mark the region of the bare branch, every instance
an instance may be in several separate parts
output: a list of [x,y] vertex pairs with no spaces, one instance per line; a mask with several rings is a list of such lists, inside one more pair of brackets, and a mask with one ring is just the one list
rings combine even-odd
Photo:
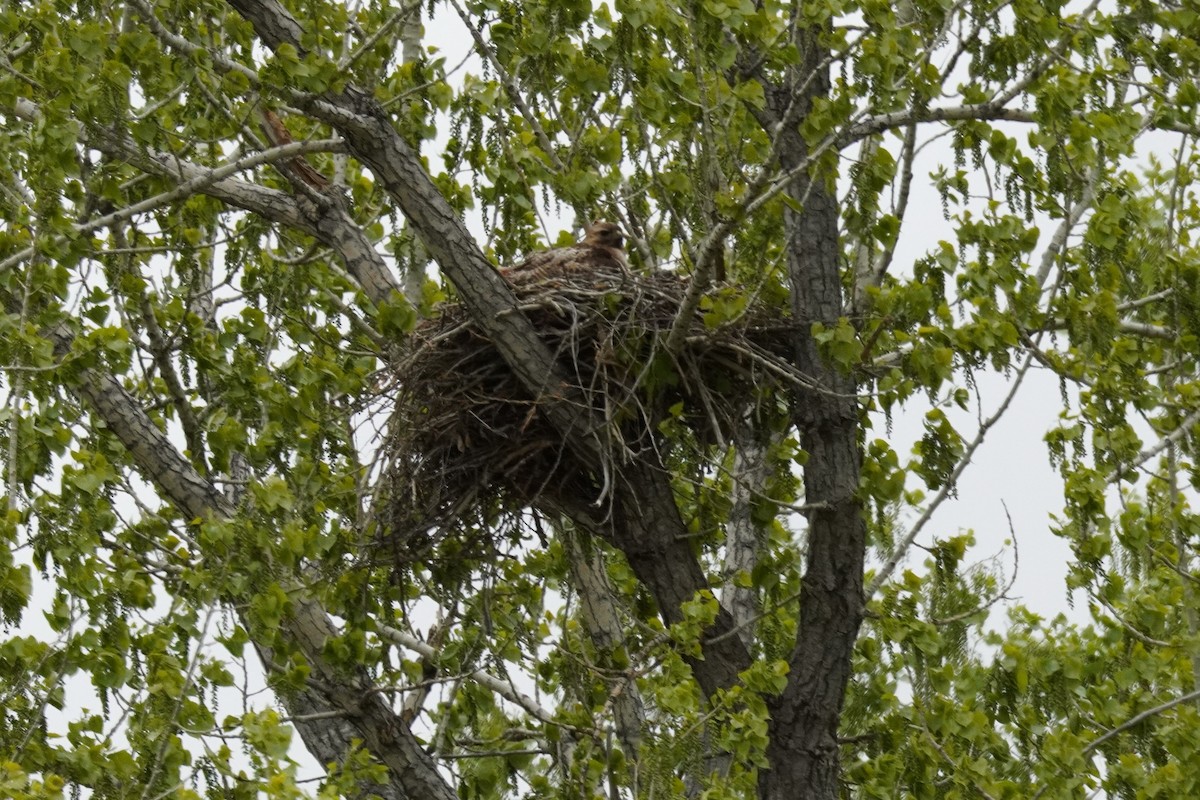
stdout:
[[[596,730],[581,728],[557,720],[552,712],[527,695],[518,691],[508,682],[502,680],[482,670],[476,670],[465,676],[516,705],[541,722],[581,734],[602,738],[602,733]],[[380,626],[379,634],[386,639],[415,652],[424,658],[437,660],[437,650],[424,641],[402,630],[386,625]]]
[[1056,230],[1042,257],[1036,278],[1039,288],[1045,285],[1056,260],[1065,249],[1070,235],[1074,227],[1091,207],[1096,185],[1101,175],[1100,165],[1091,169],[1078,201],[1069,210]]
[[953,492],[960,477],[991,429],[1006,413],[1021,386],[1035,358],[1029,353],[1020,367],[1005,398],[995,412],[987,419],[982,421],[976,435],[965,449],[935,497],[929,502],[909,531],[901,539],[866,589],[865,598],[871,599],[887,581],[934,513]]
[[457,0],[449,0],[476,44],[476,51],[491,64],[499,76],[509,99],[516,107],[537,138],[539,145],[548,158],[553,169],[560,173],[565,171],[565,166],[559,158],[549,137],[537,117],[527,103],[525,97],[510,74],[499,62],[493,50],[484,39],[478,28],[472,24],[466,12]]
[[1119,481],[1157,455],[1190,433],[1193,427],[1200,422],[1200,407],[1190,414],[1169,434],[1165,436],[1154,445],[1141,451],[1129,465],[1123,465],[1113,470],[1107,478],[1107,483],[1112,484]]

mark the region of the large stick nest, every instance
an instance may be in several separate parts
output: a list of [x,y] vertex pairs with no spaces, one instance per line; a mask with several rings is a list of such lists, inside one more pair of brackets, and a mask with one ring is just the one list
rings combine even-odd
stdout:
[[[752,310],[725,324],[713,325],[712,315],[696,314],[678,351],[670,355],[664,346],[690,284],[687,278],[666,271],[645,275],[565,268],[527,278],[516,272],[508,276],[523,311],[558,357],[558,365],[583,402],[609,424],[599,436],[612,470],[648,449],[686,441],[699,449],[723,444],[735,426],[752,414],[778,414],[782,406],[777,388],[796,379],[790,361],[790,321],[775,310]],[[535,506],[562,508],[603,500],[610,476],[583,469],[541,410],[541,393],[527,391],[461,304],[450,302],[416,328],[395,367],[397,391],[386,453],[384,484],[390,509],[383,534],[403,541],[432,527],[494,525],[498,515]]]

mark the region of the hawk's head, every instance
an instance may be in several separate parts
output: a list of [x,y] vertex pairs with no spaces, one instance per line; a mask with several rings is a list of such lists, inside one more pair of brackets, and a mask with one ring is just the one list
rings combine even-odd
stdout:
[[595,221],[588,229],[584,240],[586,244],[620,250],[623,248],[624,238],[620,228],[616,224],[603,221]]

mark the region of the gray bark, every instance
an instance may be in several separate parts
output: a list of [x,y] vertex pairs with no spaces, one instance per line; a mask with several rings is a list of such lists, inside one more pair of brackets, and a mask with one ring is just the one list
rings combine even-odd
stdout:
[[[823,388],[797,390],[793,417],[809,456],[804,472],[809,518],[809,546],[797,637],[786,690],[771,702],[769,768],[760,774],[760,793],[766,797],[834,798],[838,795],[839,763],[836,734],[843,695],[849,678],[850,655],[862,616],[862,574],[865,527],[855,495],[859,476],[858,419],[854,380],[825,363],[805,327],[816,321],[834,325],[843,312],[838,254],[837,205],[827,175],[800,173],[788,191],[802,209],[784,212],[794,315],[802,324],[796,343],[796,366]],[[667,623],[682,619],[680,605],[709,587],[674,502],[669,477],[660,465],[633,460],[626,464],[607,463],[604,420],[580,401],[556,369],[553,356],[515,306],[510,289],[484,258],[455,213],[436,190],[413,148],[398,136],[385,113],[371,99],[352,88],[337,96],[292,99],[343,134],[352,153],[370,168],[397,203],[427,249],[458,289],[465,305],[564,438],[581,467],[595,477],[615,469],[621,474],[612,491],[612,523],[603,532],[624,552],[638,578],[651,590]],[[792,116],[796,104],[802,119],[815,97],[828,93],[829,81],[815,31],[801,30],[797,37],[804,63],[779,86],[766,81],[768,105],[760,116],[773,134],[784,120],[779,157],[785,171],[803,163],[809,153]],[[706,694],[734,684],[750,658],[724,609],[702,643],[704,657],[690,661],[696,677]],[[437,789],[436,775],[401,745],[407,730],[389,730],[390,721],[371,712],[354,720],[371,728],[363,739],[394,753],[377,754],[399,773],[400,785]],[[229,0],[272,49],[287,41],[299,48],[300,27],[276,0]],[[581,508],[577,519],[589,520],[590,510]]]
[[[606,575],[603,555],[599,549],[580,541],[580,534],[573,530],[561,531],[570,561],[572,577],[580,598],[584,625],[604,667],[613,668],[612,653],[626,646],[624,633],[621,629],[618,608]],[[611,696],[617,736],[629,760],[636,762],[645,721],[644,706],[634,678],[630,673],[613,685]]]
[[[840,796],[840,758],[837,735],[844,694],[850,677],[852,651],[863,616],[863,576],[866,528],[860,501],[856,497],[861,469],[859,414],[854,377],[824,360],[810,332],[813,322],[833,327],[844,314],[838,231],[839,209],[832,176],[816,167],[800,172],[787,191],[797,204],[784,210],[793,317],[797,320],[796,366],[821,389],[798,388],[793,399],[793,420],[808,456],[803,472],[809,527],[807,559],[800,600],[800,619],[785,690],[769,703],[771,715],[767,756],[771,767],[760,772],[760,795],[764,798],[831,800]],[[816,98],[827,95],[831,88],[825,50],[818,43],[820,30],[799,29],[795,40],[803,60],[782,84],[767,84],[767,107],[759,117],[769,132],[793,110],[802,120]],[[779,165],[789,171],[807,159],[808,147],[795,124],[780,129]]]
[[732,473],[731,506],[726,529],[726,543],[723,570],[726,581],[722,588],[721,603],[731,614],[739,636],[748,650],[755,639],[755,619],[760,611],[757,593],[753,586],[741,586],[734,580],[739,573],[752,574],[770,533],[752,519],[757,495],[761,494],[770,472],[768,456],[769,447],[758,441],[748,422],[742,421],[734,433],[733,439],[735,450]]

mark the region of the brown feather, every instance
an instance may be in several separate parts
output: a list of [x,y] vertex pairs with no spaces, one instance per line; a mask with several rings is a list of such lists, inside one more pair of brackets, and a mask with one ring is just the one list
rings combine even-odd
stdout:
[[525,284],[534,283],[554,275],[584,275],[607,270],[629,271],[623,248],[623,236],[615,223],[597,222],[588,227],[584,240],[573,245],[536,252],[528,256],[522,262],[501,271],[511,282]]

